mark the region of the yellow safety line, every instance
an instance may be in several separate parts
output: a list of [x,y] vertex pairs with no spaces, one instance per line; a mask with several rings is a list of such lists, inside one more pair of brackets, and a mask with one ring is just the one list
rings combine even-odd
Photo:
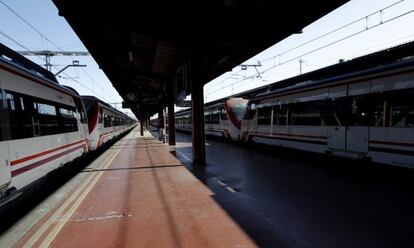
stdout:
[[[78,203],[77,197],[81,194],[82,201],[86,196],[86,195],[91,189],[90,185],[96,185],[96,178],[100,177],[103,172],[94,173],[89,176],[85,180],[78,188],[64,203],[39,229],[22,247],[32,247],[39,239],[50,227],[61,215],[64,210],[73,202]],[[127,142],[123,143],[121,149],[117,150],[105,157],[106,162],[100,167],[97,169],[104,169],[108,168],[111,163]],[[58,232],[54,232],[56,237]],[[132,135],[134,133],[130,133],[128,136]],[[86,188],[88,190],[85,194]],[[69,211],[71,211],[74,205],[73,206]],[[64,226],[62,225],[59,230]],[[62,223],[64,224],[67,220]],[[49,238],[50,235],[46,236]],[[93,181],[92,184],[89,183]],[[76,210],[78,206],[74,209]],[[80,200],[79,206],[81,202]]]
[[[59,222],[57,226],[53,229],[43,241],[40,246],[41,247],[48,247],[50,244],[52,242],[63,227],[79,206],[83,201],[104,173],[103,171],[99,171],[93,180],[83,192],[71,207],[68,211]],[[103,168],[104,169],[108,168],[111,164],[120,150],[117,150],[117,151]]]

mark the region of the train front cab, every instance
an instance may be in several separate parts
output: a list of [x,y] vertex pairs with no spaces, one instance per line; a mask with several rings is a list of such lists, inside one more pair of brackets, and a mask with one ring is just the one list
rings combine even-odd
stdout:
[[205,130],[207,135],[217,136],[223,138],[227,140],[238,141],[240,140],[240,134],[241,122],[243,118],[248,100],[241,98],[230,98],[221,103],[210,106],[205,106]]
[[85,105],[88,119],[89,131],[89,146],[92,151],[97,149],[107,142],[117,137],[134,126],[132,119],[125,114],[113,109],[105,103],[96,98],[92,96],[82,96],[82,99]]

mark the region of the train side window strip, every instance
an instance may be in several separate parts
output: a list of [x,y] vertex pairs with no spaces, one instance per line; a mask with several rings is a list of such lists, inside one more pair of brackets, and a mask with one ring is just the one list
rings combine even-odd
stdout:
[[[13,104],[8,103],[9,108],[5,107],[3,111],[7,111],[8,117],[9,117],[6,125],[10,130],[10,138],[11,140],[35,137],[68,132],[68,129],[65,128],[60,116],[59,109],[61,107],[69,109],[75,113],[75,108],[71,106],[67,106],[50,101],[27,95],[7,90],[6,89],[5,94],[9,100],[13,98]],[[78,128],[76,122],[76,130]],[[73,126],[71,130],[75,129]]]
[[6,140],[7,134],[6,134],[8,130],[6,130],[6,122],[7,124],[6,115],[6,109],[4,105],[4,93],[2,89],[0,89],[0,141]]

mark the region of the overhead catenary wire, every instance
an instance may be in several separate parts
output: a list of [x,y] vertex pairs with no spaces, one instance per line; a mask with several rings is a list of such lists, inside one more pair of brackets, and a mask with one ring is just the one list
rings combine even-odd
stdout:
[[[35,27],[21,15],[16,11],[5,3],[4,1],[0,0],[1,5],[2,4],[15,15],[25,23],[32,29],[48,42],[54,46],[57,49],[62,52],[63,52],[62,48],[55,43],[44,34]],[[108,100],[103,94],[99,94],[95,91],[76,80],[72,80],[91,92],[107,100]],[[14,39],[7,35],[3,32],[0,31],[3,35],[26,50],[26,51],[30,51],[30,49],[29,49],[18,42]],[[99,88],[101,88],[112,100],[116,100],[114,98],[100,86],[98,85],[96,80],[94,80],[92,76],[82,68],[84,72],[86,72],[91,80],[92,81],[97,84]],[[43,58],[39,56],[32,53],[31,52],[32,55],[37,57],[39,58],[46,63],[48,62]],[[55,66],[51,66],[56,69],[60,69]],[[65,76],[69,76],[67,73],[63,73]],[[71,57],[73,61],[74,60],[74,56],[70,56]]]
[[[379,23],[375,25],[365,28],[364,29],[352,34],[337,40],[324,45],[312,50],[295,57],[268,68],[260,72],[262,74],[266,73],[268,71],[280,66],[296,60],[304,56],[308,55],[317,51],[323,49],[332,45],[350,38],[382,25],[395,20],[402,17],[410,14],[414,12],[414,9],[393,17],[384,21],[382,19],[380,23]],[[218,91],[222,90],[226,88],[233,87],[236,85],[241,83],[248,79],[250,79],[256,77],[256,73],[240,80],[229,85],[224,86],[220,88],[210,92],[206,95],[210,95]]]
[[277,57],[290,52],[304,46],[327,36],[343,29],[368,18],[369,17],[379,13],[382,14],[384,10],[388,9],[397,5],[405,1],[406,0],[401,0],[397,2],[396,2],[376,11],[369,14],[356,20],[350,22],[333,30],[332,30],[312,39],[299,45],[284,51],[275,55],[274,56],[263,59],[262,62],[264,62],[277,58]]
[[[381,23],[379,24],[386,23],[382,21],[382,16],[383,12],[388,9],[397,5],[405,1],[406,0],[400,0],[384,7],[365,16],[357,19],[339,27],[325,33],[321,35],[294,47],[279,53],[276,55],[260,60],[264,63],[268,61],[273,60],[275,61],[276,58],[279,58],[279,63],[274,65],[273,67],[280,66],[281,64],[280,60],[281,56],[297,49],[313,42],[329,35],[339,31],[354,24],[366,19],[371,16],[378,14],[380,14],[381,16]],[[208,85],[208,89],[212,89],[222,83],[225,79],[222,80],[212,85]],[[256,75],[256,74],[253,75],[243,79],[242,82],[246,79],[248,79]],[[365,28],[368,29],[370,28]],[[300,55],[303,56],[305,55]]]
[[[19,46],[28,51],[30,50],[25,46],[23,45],[19,42],[14,39],[10,36],[6,34],[2,31],[0,29],[0,34],[1,34],[7,38],[12,41]],[[93,93],[96,94],[96,92],[82,83],[77,80],[70,78],[68,79],[76,83]],[[35,54],[33,54],[33,56],[37,57],[41,60],[45,62],[47,61],[43,58]],[[68,77],[70,76],[64,72],[61,74],[63,74]],[[100,96],[106,100],[108,100],[107,98],[102,95]],[[57,69],[59,69],[55,66],[52,66]]]
[[[379,13],[381,16],[381,23],[383,22],[382,19],[382,14],[385,10],[395,6],[405,1],[406,0],[401,0],[387,6],[358,19],[357,19],[339,27],[332,30],[312,39],[294,47],[286,50],[275,55],[261,60],[264,63],[268,61],[273,60],[275,61],[276,58],[279,58],[279,64],[274,64],[273,68],[274,67],[281,65],[280,60],[281,56],[295,50],[311,43],[325,37],[329,35],[337,32],[343,29],[361,21],[364,20],[368,19],[368,17],[375,15]],[[208,89],[212,89],[214,88],[225,81],[227,79],[224,79],[212,85],[208,85]],[[246,78],[243,79],[249,79],[250,77]],[[240,69],[239,71],[235,73],[237,73],[241,71]]]

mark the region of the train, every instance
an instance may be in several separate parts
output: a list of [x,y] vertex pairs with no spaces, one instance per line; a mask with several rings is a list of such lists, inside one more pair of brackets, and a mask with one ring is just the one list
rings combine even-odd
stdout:
[[[414,57],[408,57],[388,64],[327,77],[322,79],[301,81],[285,87],[277,87],[273,90],[254,95],[250,99],[234,98],[222,99],[205,105],[205,134],[216,136],[233,141],[290,148],[312,152],[355,159],[366,159],[374,162],[404,167],[414,168]],[[191,131],[191,108],[175,112],[176,130]],[[232,107],[235,102],[237,107]]]
[[93,96],[81,96],[73,89],[67,86],[60,85],[52,73],[34,63],[0,43],[0,122],[1,126],[0,135],[0,205],[4,205],[14,197],[21,194],[29,186],[50,173],[76,159],[80,158],[97,149],[107,142],[115,138],[133,128],[135,124],[135,120]]
[[[240,130],[243,118],[248,101],[247,99],[237,97],[225,99],[206,104],[204,113],[205,131],[207,135],[218,137],[227,140],[240,141]],[[177,130],[186,131],[191,131],[192,126],[191,113],[191,108],[175,112],[175,125]]]

